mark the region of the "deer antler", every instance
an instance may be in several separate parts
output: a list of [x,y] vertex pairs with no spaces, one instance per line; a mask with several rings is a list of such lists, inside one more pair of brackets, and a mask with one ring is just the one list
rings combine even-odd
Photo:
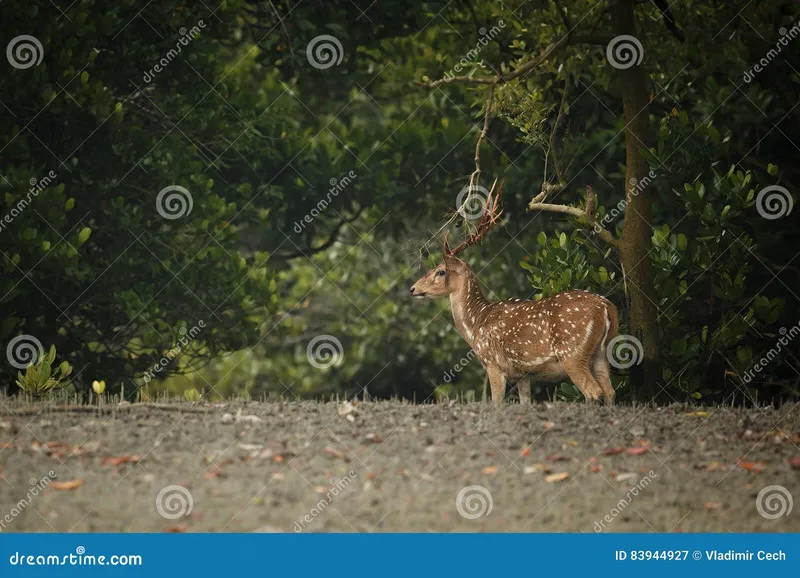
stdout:
[[[497,188],[498,180],[496,178],[488,194],[481,219],[475,231],[467,236],[467,238],[454,248],[450,249],[447,242],[448,235],[445,233],[444,246],[444,253],[450,256],[454,256],[460,253],[464,250],[480,242],[486,235],[490,229],[499,219],[502,214],[502,210],[498,211],[498,203],[503,190],[503,182]],[[495,194],[496,187],[498,192]]]

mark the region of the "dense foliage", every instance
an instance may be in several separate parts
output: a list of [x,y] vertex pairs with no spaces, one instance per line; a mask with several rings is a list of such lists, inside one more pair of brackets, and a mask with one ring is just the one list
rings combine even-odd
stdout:
[[[605,294],[621,308],[622,330],[643,341],[654,379],[632,388],[627,369],[612,376],[621,397],[753,402],[799,395],[800,367],[791,338],[799,317],[796,212],[765,219],[759,194],[766,186],[782,186],[791,205],[797,197],[799,137],[797,106],[800,12],[795,2],[688,0],[662,14],[658,2],[553,0],[467,2],[349,2],[230,0],[218,4],[78,1],[63,11],[45,0],[0,3],[6,59],[0,62],[0,245],[2,256],[0,343],[28,335],[73,367],[71,386],[88,396],[93,380],[105,380],[110,391],[198,390],[208,396],[362,394],[422,399],[482,389],[483,371],[453,328],[447,301],[409,302],[408,286],[439,258],[439,229],[455,211],[457,195],[475,168],[475,145],[489,105],[490,127],[479,148],[482,180],[505,177],[504,223],[467,255],[491,296],[539,298],[569,288],[585,288]],[[546,182],[554,189],[549,201],[586,210],[585,187],[597,192],[597,223],[621,244],[608,244],[588,219],[527,208]],[[643,50],[641,66],[619,68],[608,45],[628,26]],[[640,112],[626,122],[631,108],[638,70],[646,95]],[[3,364],[3,384],[14,390],[18,367]],[[308,345],[322,335],[330,346],[320,360]],[[34,62],[24,62],[19,43],[32,45]],[[578,395],[569,383],[561,385],[559,395]],[[462,219],[450,228],[456,235],[470,225]],[[494,86],[474,80],[503,78]]]

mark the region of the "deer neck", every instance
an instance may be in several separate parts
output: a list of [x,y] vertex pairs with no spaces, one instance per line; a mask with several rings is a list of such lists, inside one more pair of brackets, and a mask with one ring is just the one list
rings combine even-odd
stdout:
[[465,279],[459,282],[450,294],[451,308],[456,328],[461,336],[473,347],[478,332],[478,328],[481,324],[485,307],[488,301],[483,294],[476,276],[470,271]]

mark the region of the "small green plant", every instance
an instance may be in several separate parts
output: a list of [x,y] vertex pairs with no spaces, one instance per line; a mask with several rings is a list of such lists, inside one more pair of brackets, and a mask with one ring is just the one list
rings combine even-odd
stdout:
[[41,356],[37,363],[29,365],[24,374],[20,371],[16,383],[24,392],[35,398],[39,398],[43,395],[66,385],[65,380],[72,372],[72,368],[66,360],[53,369],[56,355],[55,345],[51,347],[47,354]]
[[188,390],[184,391],[184,397],[187,401],[195,403],[201,401],[202,397],[201,393],[197,389],[193,388]]

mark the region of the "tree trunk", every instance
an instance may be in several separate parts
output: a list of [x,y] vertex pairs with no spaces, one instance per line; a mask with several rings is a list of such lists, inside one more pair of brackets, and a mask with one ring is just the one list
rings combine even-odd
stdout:
[[[630,299],[629,320],[629,334],[641,341],[643,348],[643,358],[641,363],[630,368],[630,378],[635,398],[642,401],[663,400],[664,394],[659,384],[662,374],[659,351],[659,337],[656,300],[652,270],[648,251],[651,245],[650,239],[652,192],[646,188],[634,195],[635,184],[647,177],[649,170],[647,161],[639,150],[651,143],[648,113],[649,96],[644,68],[638,64],[620,71],[623,101],[626,143],[626,208],[623,228],[619,249]],[[635,35],[634,0],[619,0],[613,14],[616,35]]]

